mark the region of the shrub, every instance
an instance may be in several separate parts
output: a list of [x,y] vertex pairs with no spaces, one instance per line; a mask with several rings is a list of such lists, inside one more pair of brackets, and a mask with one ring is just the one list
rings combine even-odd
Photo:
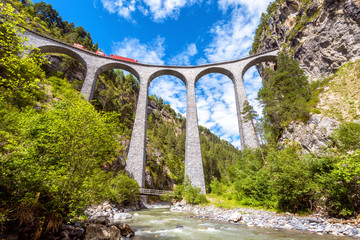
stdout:
[[184,182],[184,189],[183,196],[186,201],[190,204],[201,204],[206,203],[208,202],[205,195],[201,193],[201,188],[199,187],[192,186],[190,180],[188,176],[186,176]]
[[274,196],[277,201],[277,206],[280,210],[293,212],[308,211],[311,209],[311,203],[315,194],[317,187],[313,179],[311,171],[306,163],[297,152],[299,149],[295,147],[290,147],[280,151],[273,151],[267,156],[268,162],[271,162],[271,176],[272,174],[271,186],[273,190]]
[[214,178],[211,183],[210,185],[211,189],[211,192],[219,196],[222,195],[223,191],[222,183],[220,182],[219,181],[217,178]]
[[360,152],[358,149],[357,151],[338,157],[333,169],[324,182],[326,201],[326,207],[330,215],[339,217],[346,217],[357,216],[360,212]]
[[138,183],[134,180],[130,178],[125,174],[123,173],[119,173],[119,174],[110,180],[110,188],[109,186],[110,194],[110,200],[115,203],[122,204],[133,204],[137,202],[139,198],[140,192]]
[[[5,149],[6,153],[1,155],[0,168],[0,189],[1,207],[10,208],[14,218],[26,225],[31,226],[35,225],[38,230],[54,230],[57,226],[54,222],[61,223],[62,219],[72,218],[82,213],[84,206],[103,199],[105,186],[107,178],[101,168],[105,161],[113,159],[115,155],[116,145],[116,127],[113,123],[109,122],[110,118],[99,115],[89,103],[78,98],[77,101],[60,100],[52,105],[52,109],[42,112],[37,112],[32,109],[23,110],[19,115],[18,125],[22,127],[15,133],[15,137],[7,144]],[[18,209],[22,211],[14,211]]]
[[333,137],[337,147],[342,151],[353,151],[359,149],[360,149],[360,124],[358,123],[350,122],[352,123],[347,123],[343,124],[334,132]]
[[42,97],[42,92],[39,87],[40,81],[44,77],[44,73],[41,69],[40,65],[45,62],[45,61],[37,51],[30,53],[26,52],[32,50],[22,44],[26,41],[18,34],[24,31],[17,26],[16,15],[14,10],[10,4],[4,4],[0,2],[0,6],[2,18],[7,20],[0,20],[0,83],[0,100],[5,100],[20,107],[25,107],[30,103],[32,104],[40,98]]
[[178,200],[181,200],[183,197],[185,189],[183,185],[179,184],[181,185],[176,185],[174,189],[174,198]]

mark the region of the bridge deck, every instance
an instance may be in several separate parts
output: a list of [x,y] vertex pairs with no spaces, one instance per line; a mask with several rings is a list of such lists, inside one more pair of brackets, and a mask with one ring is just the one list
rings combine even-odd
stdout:
[[174,195],[173,191],[158,190],[154,189],[150,189],[140,188],[140,195],[158,196],[166,195],[167,194],[171,196]]

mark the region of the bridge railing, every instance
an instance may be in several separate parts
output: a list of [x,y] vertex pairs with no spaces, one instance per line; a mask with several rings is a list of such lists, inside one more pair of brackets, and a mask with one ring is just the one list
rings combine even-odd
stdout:
[[174,195],[173,191],[158,190],[154,189],[150,189],[140,188],[140,194],[143,195],[155,195],[159,196],[161,195],[165,195],[167,194],[171,196]]

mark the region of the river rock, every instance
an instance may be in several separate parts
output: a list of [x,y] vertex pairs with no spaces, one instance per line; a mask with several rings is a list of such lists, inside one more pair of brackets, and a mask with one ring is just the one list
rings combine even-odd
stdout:
[[230,222],[236,223],[240,221],[242,218],[242,216],[240,212],[235,212],[233,213],[232,213],[228,220]]
[[128,213],[116,213],[113,217],[114,220],[129,219],[133,218],[132,217],[132,215]]
[[115,226],[109,226],[98,224],[88,224],[90,225],[86,226],[86,231],[85,235],[84,240],[100,240],[98,239],[107,240],[120,240],[121,234],[120,229],[119,229]]
[[306,217],[298,216],[290,213],[282,214],[264,210],[257,210],[249,208],[243,208],[229,209],[217,208],[213,206],[199,206],[185,205],[181,206],[177,205],[175,209],[185,212],[196,214],[188,217],[194,217],[202,219],[210,219],[220,221],[225,221],[245,225],[249,227],[258,227],[278,229],[299,230],[312,232],[318,234],[330,234],[338,236],[346,236],[356,238],[360,238],[360,230],[358,225],[359,223],[356,219],[334,223],[334,219],[330,219],[319,215],[310,215]]
[[133,230],[132,230],[128,224],[122,223],[113,223],[112,225],[117,227],[120,231],[121,235],[126,237],[129,238],[134,236],[135,234]]

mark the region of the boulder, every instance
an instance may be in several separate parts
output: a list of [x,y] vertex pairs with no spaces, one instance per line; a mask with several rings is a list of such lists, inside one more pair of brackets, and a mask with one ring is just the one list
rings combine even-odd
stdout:
[[242,216],[240,212],[235,212],[231,214],[228,220],[230,222],[236,223],[240,221],[242,218]]
[[128,237],[133,237],[135,234],[133,230],[132,230],[128,224],[122,223],[113,223],[112,226],[116,226],[120,231],[120,234],[125,237],[130,238]]
[[115,220],[127,219],[131,219],[132,217],[132,215],[128,213],[116,213],[113,218]]
[[85,235],[84,240],[120,240],[121,236],[121,233],[119,229],[115,226],[109,226],[98,224],[88,224],[90,225],[86,226],[86,231]]

